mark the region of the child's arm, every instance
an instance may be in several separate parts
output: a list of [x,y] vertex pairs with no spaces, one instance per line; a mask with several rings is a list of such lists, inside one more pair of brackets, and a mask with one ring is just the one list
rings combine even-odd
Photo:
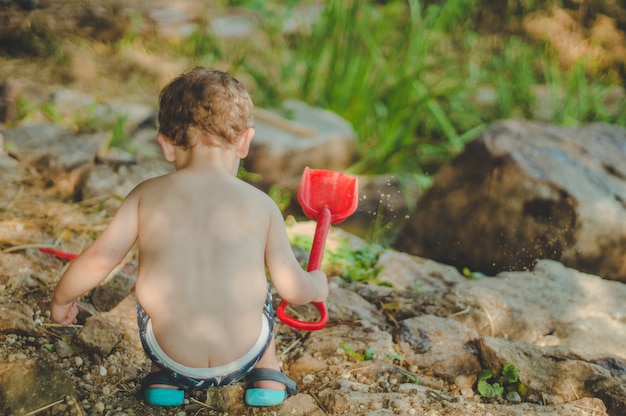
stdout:
[[308,272],[302,269],[295,256],[289,241],[282,215],[276,206],[272,204],[271,216],[265,255],[267,265],[272,282],[282,299],[292,304],[301,305],[313,302],[324,302],[328,295],[328,284],[326,274],[320,270]]
[[54,321],[64,325],[74,322],[78,311],[74,302],[81,295],[95,287],[110,274],[113,269],[122,261],[137,239],[138,231],[138,194],[133,191],[126,198],[110,223],[101,235],[73,261],[58,283],[51,302],[51,314]]

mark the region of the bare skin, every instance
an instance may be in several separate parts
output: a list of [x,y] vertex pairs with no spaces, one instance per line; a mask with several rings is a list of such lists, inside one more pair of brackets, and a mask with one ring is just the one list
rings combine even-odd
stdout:
[[[267,292],[266,265],[273,285],[282,299],[293,304],[306,304],[314,301],[323,302],[328,294],[327,277],[322,271],[306,272],[298,263],[290,246],[281,212],[267,195],[236,177],[239,161],[247,156],[254,129],[248,129],[233,146],[217,144],[210,146],[200,144],[187,149],[174,146],[170,139],[160,134],[158,139],[166,159],[174,164],[175,172],[143,182],[130,192],[107,228],[70,266],[57,285],[51,304],[52,320],[65,325],[75,322],[78,311],[73,301],[102,282],[137,242],[139,251],[139,268],[135,290],[139,302],[151,318],[156,339],[165,353],[179,363],[189,367],[202,368],[218,366],[235,361],[251,349],[261,333],[261,314]],[[280,370],[273,341],[256,367]],[[261,381],[256,387],[283,390],[284,385],[271,381]]]

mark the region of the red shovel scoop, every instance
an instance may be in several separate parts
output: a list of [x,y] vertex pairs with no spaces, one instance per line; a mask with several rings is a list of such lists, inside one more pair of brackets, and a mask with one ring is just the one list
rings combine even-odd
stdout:
[[[358,203],[358,194],[357,177],[349,176],[342,173],[328,170],[310,169],[306,167],[302,176],[297,195],[298,201],[305,215],[309,218],[317,221],[315,233],[307,268],[307,271],[312,271],[320,268],[326,240],[330,225],[342,222],[356,210]],[[294,328],[304,330],[318,330],[323,328],[329,319],[324,302],[312,302],[320,313],[319,321],[313,322],[301,321],[285,313],[287,302],[282,300],[277,309],[277,316],[286,324]]]

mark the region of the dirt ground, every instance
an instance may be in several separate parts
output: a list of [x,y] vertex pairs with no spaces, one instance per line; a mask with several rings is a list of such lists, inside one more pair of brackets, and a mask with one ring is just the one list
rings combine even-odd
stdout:
[[[0,83],[10,80],[16,82],[26,105],[32,107],[47,100],[50,94],[60,88],[69,88],[84,92],[103,101],[119,99],[130,102],[153,104],[161,87],[170,77],[186,68],[189,63],[165,49],[161,55],[145,49],[141,43],[129,43],[120,51],[110,47],[110,41],[120,41],[132,23],[132,11],[144,16],[144,24],[139,30],[142,36],[153,36],[149,10],[170,7],[172,2],[140,0],[128,1],[67,1],[42,0],[3,2],[0,11],[0,50],[11,50],[12,56],[0,55]],[[96,356],[70,357],[60,360],[59,366],[66,368],[76,387],[80,403],[61,403],[50,409],[38,411],[37,415],[141,415],[148,414],[144,403],[140,398],[136,381],[149,364],[141,356],[116,353],[103,360]],[[29,237],[33,241],[71,232],[84,237],[75,241],[75,245],[87,244],[89,234],[100,231],[108,219],[97,215],[100,210],[91,209],[90,204],[100,204],[104,201],[85,201],[77,206],[47,187],[47,179],[31,172],[13,181],[3,179],[3,185],[19,188],[19,197],[10,202],[11,208],[4,212],[3,227],[24,224],[40,233]],[[41,276],[26,287],[17,288],[10,295],[21,299],[45,320],[46,306],[54,283],[63,267],[63,262],[53,258],[27,264],[33,268],[31,276]],[[37,357],[44,345],[72,334],[75,329],[45,327],[46,333],[39,337],[25,336],[5,337],[0,343],[0,362],[9,362],[18,357]],[[280,325],[277,335],[278,350],[285,362],[300,354],[303,335]],[[206,406],[206,392],[197,392],[183,412],[179,409],[150,410],[149,414],[162,415],[199,414],[223,414]],[[315,393],[326,386],[322,384],[311,384],[301,390],[315,398]],[[176,6],[188,11],[195,7],[193,1],[176,2]],[[248,409],[237,414],[272,414],[266,410]],[[1,249],[18,243],[4,237]],[[330,370],[341,374],[343,367],[334,362]],[[109,374],[98,373],[99,368],[108,369]],[[55,48],[51,57],[45,48]],[[330,381],[336,379],[338,374],[329,374]],[[28,4],[37,4],[33,10]]]

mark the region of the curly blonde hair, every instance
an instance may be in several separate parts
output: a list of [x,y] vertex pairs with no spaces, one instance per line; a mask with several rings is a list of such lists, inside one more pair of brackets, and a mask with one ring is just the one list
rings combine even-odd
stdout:
[[159,132],[169,138],[176,145],[185,148],[193,147],[201,142],[207,145],[214,145],[216,139],[227,145],[233,145],[242,134],[252,126],[253,104],[249,94],[242,83],[227,73],[222,71],[201,67],[197,67],[183,73],[168,83],[161,92],[159,98],[159,112],[158,116]]

